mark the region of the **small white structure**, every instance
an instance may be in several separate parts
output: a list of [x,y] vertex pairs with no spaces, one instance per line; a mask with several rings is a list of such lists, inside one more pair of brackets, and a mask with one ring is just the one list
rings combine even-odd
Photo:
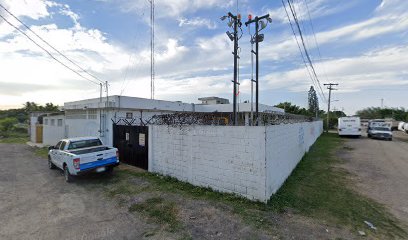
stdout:
[[[43,123],[44,117],[46,117],[54,114],[55,116],[55,113],[45,112],[32,112],[31,114],[30,112],[29,123],[29,127],[28,132],[30,136],[30,142],[34,143],[38,143],[42,144],[44,139],[44,127]],[[64,118],[64,116],[61,117]],[[56,113],[59,114],[61,113]]]
[[214,97],[204,97],[202,98],[198,98],[198,100],[202,101],[202,104],[229,104],[229,100],[224,98]]
[[61,114],[51,114],[43,117],[43,144],[46,145],[54,145],[60,140],[67,137],[65,126],[65,115]]

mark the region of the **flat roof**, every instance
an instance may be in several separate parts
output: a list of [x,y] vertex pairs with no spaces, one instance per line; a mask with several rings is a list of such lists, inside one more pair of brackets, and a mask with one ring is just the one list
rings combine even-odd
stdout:
[[[174,112],[233,112],[233,104],[212,104],[208,105],[189,103],[185,103],[178,101],[170,101],[132,97],[115,95],[109,97],[108,102],[106,97],[102,98],[102,102],[100,98],[88,99],[70,102],[66,102],[64,105],[66,111],[73,110],[99,109],[104,108],[108,105],[110,109],[123,109],[136,110],[151,111]],[[259,104],[259,112],[284,112],[283,109],[263,104]],[[238,103],[238,112],[251,112],[251,103]],[[255,103],[252,108],[255,112]],[[213,99],[218,97],[209,97]]]

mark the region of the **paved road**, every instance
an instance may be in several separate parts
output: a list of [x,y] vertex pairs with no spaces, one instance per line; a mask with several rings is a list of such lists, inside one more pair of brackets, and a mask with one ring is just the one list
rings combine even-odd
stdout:
[[358,190],[370,197],[387,206],[395,216],[403,221],[408,225],[408,135],[401,132],[394,132],[394,140],[390,141],[376,140],[370,139],[365,136],[358,139],[348,139],[346,144],[351,150],[347,157],[346,168],[356,174],[356,179],[358,183]]
[[80,183],[66,184],[59,170],[48,170],[46,160],[34,156],[29,146],[21,145],[0,144],[0,236],[1,240],[12,239],[113,239],[141,239],[145,231],[149,231],[152,227],[142,222],[132,214],[127,213],[127,209],[121,209],[111,202],[106,200],[97,190],[90,192]]

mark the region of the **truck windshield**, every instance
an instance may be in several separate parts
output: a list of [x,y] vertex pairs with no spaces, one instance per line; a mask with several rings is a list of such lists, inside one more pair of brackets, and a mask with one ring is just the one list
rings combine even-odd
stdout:
[[100,140],[98,139],[89,139],[87,140],[83,140],[70,142],[69,147],[68,145],[68,150],[78,149],[83,148],[87,148],[97,146],[101,146],[102,144]]

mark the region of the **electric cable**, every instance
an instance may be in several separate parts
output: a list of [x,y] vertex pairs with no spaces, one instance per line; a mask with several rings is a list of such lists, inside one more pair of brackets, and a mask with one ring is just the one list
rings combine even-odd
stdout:
[[105,82],[94,75],[90,73],[85,69],[80,66],[60,51],[57,49],[44,39],[35,32],[26,24],[16,16],[12,13],[0,3],[0,7],[2,8],[15,19],[19,22],[32,33],[48,46],[51,48],[64,58],[70,62],[84,72],[93,78],[101,82],[101,83],[105,83]]
[[7,20],[4,16],[0,14],[0,18],[1,18],[7,23],[18,31],[25,36],[32,42],[37,46],[47,53],[52,59],[59,63],[63,66],[76,74],[81,77],[95,84],[100,85],[100,83],[90,79],[84,76],[80,73],[72,68],[68,66],[59,60],[50,52],[39,44],[29,36],[23,31],[13,24]]
[[[317,88],[317,84],[316,84],[315,80],[310,72],[308,65],[304,56],[303,51],[302,51],[296,34],[288,12],[284,3],[284,0],[282,0],[282,3],[284,7],[286,14],[288,18],[289,23],[291,27],[292,32],[295,38],[295,40],[297,44],[299,50],[305,67],[311,80],[313,85]],[[318,92],[320,97],[322,98],[322,96],[320,92]]]

